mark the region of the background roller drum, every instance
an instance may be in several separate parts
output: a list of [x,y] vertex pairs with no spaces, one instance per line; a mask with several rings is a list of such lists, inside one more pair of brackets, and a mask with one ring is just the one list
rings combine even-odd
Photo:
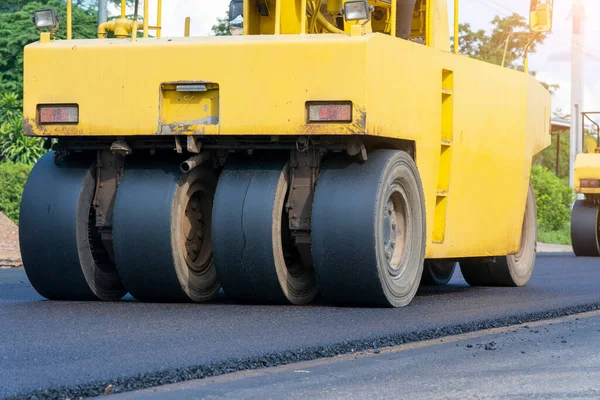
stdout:
[[144,301],[190,301],[201,302],[210,300],[217,294],[220,288],[215,271],[210,237],[212,205],[217,178],[211,170],[199,166],[186,174],[181,173],[177,164],[165,164],[156,166],[132,165],[127,169],[118,189],[114,211],[114,239],[115,257],[124,285],[135,298]]
[[218,275],[226,295],[239,302],[266,303],[305,304],[311,301],[318,292],[313,268],[309,265],[304,265],[294,244],[288,226],[287,213],[284,208],[289,184],[288,166],[285,159],[274,159],[257,162],[246,159],[231,159],[227,164],[220,177],[215,198],[212,237]]
[[469,285],[474,286],[523,286],[528,282],[531,277],[535,263],[536,258],[537,238],[537,216],[535,198],[532,187],[530,185],[527,199],[519,249],[516,254],[500,257],[496,257],[495,262],[476,263],[460,261],[461,271],[464,278]]
[[19,226],[20,230],[20,245],[25,270],[31,283],[38,293],[49,299],[76,300],[118,300],[126,294],[114,264],[108,257],[106,252],[95,251],[95,245],[99,251],[102,245],[95,234],[91,209],[95,189],[94,170],[90,161],[72,159],[58,167],[53,160],[54,153],[50,152],[40,159],[33,169],[27,181],[22,200]]
[[326,161],[322,168],[316,190],[313,208],[312,241],[313,260],[321,292],[328,301],[341,304],[388,306],[405,306],[412,300],[418,288],[423,266],[426,242],[425,213],[422,185],[415,163],[406,152],[392,150],[379,150],[369,154],[368,161],[362,164],[343,156]]
[[451,279],[453,275],[456,268],[456,262],[443,262],[432,260],[426,260],[424,264],[424,268],[421,280],[421,285],[426,286],[433,286],[446,285]]
[[595,257],[600,256],[599,219],[600,206],[581,200],[577,200],[573,206],[571,222],[571,237],[573,250],[576,256],[580,256]]

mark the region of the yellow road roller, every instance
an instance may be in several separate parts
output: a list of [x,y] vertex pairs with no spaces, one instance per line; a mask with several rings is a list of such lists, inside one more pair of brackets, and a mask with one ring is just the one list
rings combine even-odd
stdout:
[[[25,47],[24,129],[27,136],[44,137],[51,151],[36,164],[26,185],[21,207],[20,240],[25,269],[34,288],[47,299],[116,300],[128,293],[142,302],[206,302],[221,290],[237,303],[308,304],[320,293],[330,304],[395,307],[409,305],[421,283],[446,284],[457,263],[469,285],[522,286],[530,279],[536,256],[536,208],[529,178],[533,156],[550,144],[551,94],[529,74],[474,60],[450,50],[447,0],[256,0],[231,2],[230,10],[232,36],[161,38],[161,21],[149,21],[148,2],[129,19],[124,15],[99,27],[97,40],[72,40],[70,14],[66,17],[68,40],[53,40],[57,22],[54,10],[40,10],[33,19],[42,31],[40,41]],[[551,1],[532,0],[531,30],[550,30]]]
[[583,112],[581,120],[590,122],[594,127],[597,134],[597,138],[586,137],[584,125],[582,131],[582,141],[585,145],[584,152],[577,155],[574,170],[574,189],[577,194],[583,195],[584,199],[576,200],[573,206],[571,221],[571,237],[573,250],[576,256],[600,257],[599,223],[600,197],[600,126],[591,116],[600,115],[600,112]]

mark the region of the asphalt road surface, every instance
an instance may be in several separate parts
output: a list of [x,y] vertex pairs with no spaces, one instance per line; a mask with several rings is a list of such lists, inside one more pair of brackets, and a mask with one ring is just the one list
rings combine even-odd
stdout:
[[542,322],[448,337],[372,351],[317,360],[258,370],[247,371],[115,395],[113,400],[260,399],[317,399],[330,400],[397,399],[506,399],[573,398],[599,399],[600,393],[600,312],[596,311]]
[[22,270],[0,270],[0,398],[15,397],[57,398],[99,395],[110,385],[115,393],[249,369],[255,369],[384,347],[512,324],[541,320],[574,313],[600,309],[600,260],[557,254],[539,257],[532,281],[526,288],[472,288],[466,285],[458,273],[449,286],[421,291],[410,306],[402,309],[341,308],[319,303],[304,307],[230,305],[224,297],[211,304],[147,304],[130,301],[111,303],[54,302],[42,300],[30,287]]

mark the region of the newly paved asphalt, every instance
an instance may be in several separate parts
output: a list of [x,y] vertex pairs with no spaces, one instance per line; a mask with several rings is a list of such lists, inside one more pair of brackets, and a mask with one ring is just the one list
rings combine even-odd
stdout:
[[147,304],[130,301],[111,303],[51,302],[39,297],[30,287],[23,270],[0,270],[0,397],[27,397],[48,398],[86,396],[100,394],[111,384],[116,392],[214,375],[249,368],[257,368],[442,336],[479,329],[547,318],[600,308],[600,260],[556,254],[539,257],[532,280],[526,288],[470,288],[457,273],[450,286],[422,291],[410,306],[402,309],[338,308],[319,303],[307,307],[247,306],[229,304],[223,297],[211,304]]
[[415,348],[400,346],[375,352],[330,358],[191,381],[115,395],[114,400],[175,400],[220,399],[251,400],[281,399],[292,400],[317,399],[325,400],[402,399],[421,400],[444,399],[599,399],[600,393],[600,311],[578,315],[577,319],[563,318],[541,325],[534,323],[483,336],[460,338],[452,337],[428,341]]

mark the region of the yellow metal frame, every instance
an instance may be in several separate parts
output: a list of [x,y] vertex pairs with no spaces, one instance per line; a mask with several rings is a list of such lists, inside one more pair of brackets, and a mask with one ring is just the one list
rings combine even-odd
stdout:
[[[427,219],[427,258],[485,257],[516,253],[519,247],[533,155],[550,145],[550,94],[530,75],[453,54],[449,48],[448,7],[445,0],[428,0],[426,22],[429,47],[381,34],[307,34],[311,18],[290,12],[281,14],[279,35],[275,35],[275,14],[267,26],[270,35],[251,30],[249,2],[244,2],[245,32],[254,36],[204,37],[140,40],[136,44],[120,39],[63,41],[29,44],[24,51],[24,128],[26,136],[97,138],[187,135],[218,140],[225,137],[252,137],[337,136],[338,140],[367,137],[393,149],[399,143],[413,149],[423,188]],[[314,101],[347,101],[353,104],[352,123],[308,123],[305,104]],[[39,125],[36,108],[41,104],[78,104],[80,123],[69,125]],[[172,87],[202,82],[207,92],[181,93]],[[106,68],[106,60],[118,60],[118,68]],[[307,3],[297,0],[292,9]],[[291,1],[278,0],[283,7]],[[293,30],[287,23],[295,18]]]
[[[126,0],[121,0],[121,13],[120,20],[115,20],[99,25],[99,38],[105,38],[106,32],[122,29],[122,32],[129,32],[127,36],[131,34],[134,41],[137,35],[138,28],[137,21],[129,21],[126,17]],[[156,37],[160,39],[162,28],[162,0],[157,0],[157,22],[156,26],[149,26],[149,2],[144,0],[144,8],[143,37],[148,39],[150,30],[156,31]],[[67,40],[72,40],[72,0],[66,0],[67,14]]]

